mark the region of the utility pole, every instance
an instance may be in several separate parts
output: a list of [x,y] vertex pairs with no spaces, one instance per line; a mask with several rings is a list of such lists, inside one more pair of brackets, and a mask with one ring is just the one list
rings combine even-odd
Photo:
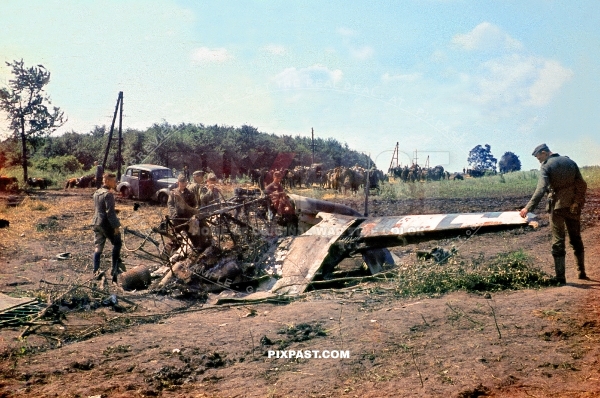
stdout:
[[394,167],[398,167],[399,165],[398,159],[399,151],[399,144],[397,141],[394,151],[390,164],[389,168],[388,169],[388,173],[393,167],[394,169],[393,163],[394,165],[394,159],[396,162],[396,166]]
[[119,92],[119,93],[112,121],[107,144],[104,157],[102,164],[103,169],[106,169],[106,165],[109,152],[112,140],[112,137],[116,120],[117,114],[118,111],[122,101],[123,96],[123,92]]
[[121,178],[122,160],[122,128],[123,108],[123,92],[119,93],[121,101],[119,121],[119,131],[118,148],[117,171],[117,179],[119,182]]
[[418,164],[418,153],[416,149],[414,152],[414,159],[413,164],[419,165]]
[[311,167],[315,162],[315,151],[314,134],[314,130],[311,126],[311,133],[312,145],[311,143],[312,149],[312,160]]

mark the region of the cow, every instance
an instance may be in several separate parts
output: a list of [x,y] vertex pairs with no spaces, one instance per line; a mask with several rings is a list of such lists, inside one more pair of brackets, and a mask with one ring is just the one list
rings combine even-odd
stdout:
[[0,176],[0,191],[5,190],[13,190],[18,187],[18,181],[16,177],[2,176]]
[[86,188],[95,187],[95,175],[91,174],[90,175],[86,175],[79,178],[78,181],[77,186],[80,188]]
[[66,189],[70,188],[74,188],[77,186],[79,178],[71,178],[66,181],[64,189],[66,190]]
[[29,177],[27,180],[27,185],[33,187],[38,187],[41,189],[46,189],[47,187],[50,183],[50,181],[44,178],[38,178],[32,177],[34,178]]

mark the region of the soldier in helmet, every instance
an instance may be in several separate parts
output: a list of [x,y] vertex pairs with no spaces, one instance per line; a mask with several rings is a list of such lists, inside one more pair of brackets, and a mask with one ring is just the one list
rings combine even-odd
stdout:
[[99,270],[101,255],[107,238],[113,246],[112,257],[112,269],[111,271],[112,281],[116,283],[117,279],[122,243],[120,232],[120,222],[115,211],[115,200],[113,194],[109,189],[115,189],[117,184],[116,175],[112,173],[105,173],[103,176],[103,186],[96,191],[93,196],[95,207],[95,212],[92,222],[95,235],[95,251],[93,257],[93,270],[96,274]]
[[527,205],[520,212],[521,217],[526,217],[527,213],[536,207],[544,195],[548,191],[548,202],[547,209],[550,213],[550,225],[552,233],[552,254],[554,258],[557,281],[561,284],[566,284],[565,269],[565,228],[568,233],[570,242],[575,255],[579,279],[589,279],[586,274],[584,263],[584,247],[580,232],[580,224],[581,212],[584,205],[587,186],[576,163],[566,156],[551,152],[546,144],[541,144],[535,148],[532,154],[541,163],[540,174],[536,190]]

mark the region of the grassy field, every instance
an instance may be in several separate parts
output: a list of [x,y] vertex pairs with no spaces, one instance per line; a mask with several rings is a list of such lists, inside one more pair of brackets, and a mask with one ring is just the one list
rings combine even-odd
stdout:
[[[537,184],[539,173],[538,169],[530,171],[522,171],[478,178],[468,178],[464,180],[450,181],[446,180],[434,182],[418,183],[404,183],[399,180],[389,182],[382,185],[380,196],[384,199],[401,199],[434,198],[461,198],[484,197],[523,196],[533,194]],[[595,189],[600,187],[600,166],[589,166],[581,169],[584,178],[588,184],[588,189]]]

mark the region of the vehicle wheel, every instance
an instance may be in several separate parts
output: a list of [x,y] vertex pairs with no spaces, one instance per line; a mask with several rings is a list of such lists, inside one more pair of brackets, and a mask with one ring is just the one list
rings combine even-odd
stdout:
[[120,192],[122,197],[128,199],[132,197],[132,193],[130,188],[128,187],[123,187]]
[[161,205],[166,205],[168,200],[168,195],[164,193],[160,193],[158,197],[158,200]]

